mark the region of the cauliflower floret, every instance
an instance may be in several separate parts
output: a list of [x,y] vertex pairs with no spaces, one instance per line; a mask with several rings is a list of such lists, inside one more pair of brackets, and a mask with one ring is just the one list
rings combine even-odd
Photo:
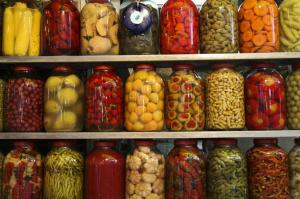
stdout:
[[127,160],[128,158],[127,164],[128,162],[128,167],[132,170],[136,170],[140,169],[142,162],[140,158],[136,156],[128,156]]
[[145,198],[147,199],[160,199],[160,197],[156,194],[152,193]]
[[164,192],[164,181],[161,179],[157,179],[153,184],[153,189],[154,193],[161,194]]
[[149,160],[149,156],[148,155],[144,153],[139,151],[135,151],[133,155],[139,157],[143,163],[147,161],[148,158]]
[[160,164],[158,167],[157,174],[156,174],[158,178],[164,178],[165,174],[165,168],[163,164]]
[[153,174],[143,173],[142,176],[143,181],[149,183],[153,183],[157,178],[155,174]]
[[127,183],[126,189],[126,193],[130,194],[130,195],[134,194],[135,189],[135,185],[129,182],[130,183]]
[[136,185],[135,193],[140,196],[145,197],[151,193],[152,189],[151,184],[147,183],[140,183]]
[[128,199],[142,199],[142,197],[136,194],[135,194],[131,196],[130,195]]
[[144,168],[147,173],[156,173],[158,168],[158,161],[159,160],[155,159],[151,158],[153,159],[148,159],[144,165]]
[[140,146],[138,147],[139,151],[140,151],[147,154],[151,152],[151,151],[150,147],[146,146]]
[[134,184],[136,184],[140,182],[141,180],[141,174],[137,171],[131,171],[128,175],[129,181],[133,183]]

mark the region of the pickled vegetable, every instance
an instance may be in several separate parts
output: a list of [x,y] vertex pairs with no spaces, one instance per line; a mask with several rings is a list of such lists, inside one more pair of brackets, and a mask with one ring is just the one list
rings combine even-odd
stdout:
[[200,53],[237,53],[239,48],[238,18],[238,14],[237,7],[231,0],[207,0],[202,7],[200,14],[200,29],[201,35],[200,40]]
[[2,190],[3,182],[2,184],[3,180],[3,168],[4,170],[3,165],[5,157],[3,153],[1,151],[0,153],[0,198],[2,199]]
[[291,194],[292,198],[296,199],[300,198],[300,139],[298,138],[296,139],[295,140],[295,145],[291,151],[289,153],[289,170],[290,186]]
[[54,147],[47,155],[45,159],[45,168],[44,191],[44,199],[63,199],[61,198],[70,199],[83,199],[83,183],[84,171],[83,173],[84,165],[84,159],[82,155],[78,152],[70,148],[73,145],[68,142],[64,141],[54,143]]
[[3,131],[4,121],[4,101],[5,87],[6,83],[4,79],[0,79],[0,131]]
[[247,173],[247,164],[245,156],[240,149],[236,146],[237,142],[235,139],[222,139],[215,141],[215,148],[210,152],[208,156],[207,173],[208,199],[222,199],[229,198],[244,199],[248,199]]

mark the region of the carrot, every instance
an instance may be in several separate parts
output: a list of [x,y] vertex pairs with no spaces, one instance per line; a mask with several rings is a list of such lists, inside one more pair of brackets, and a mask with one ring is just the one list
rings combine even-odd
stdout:
[[243,20],[245,10],[241,7],[238,14],[238,19],[239,21]]
[[266,31],[271,32],[269,31],[273,31],[273,30],[272,26],[269,26],[265,25],[263,29]]
[[241,22],[239,28],[240,26],[240,31],[243,32],[245,32],[250,29],[250,23],[247,21],[243,21]]
[[274,3],[270,5],[269,4],[269,9],[270,15],[276,18],[277,16],[278,18],[278,13],[279,15],[278,10],[278,9],[276,5]]
[[273,52],[276,50],[272,47],[268,46],[264,46],[260,48],[257,52],[265,53],[269,52]]
[[266,31],[260,31],[259,34],[263,34],[266,35],[270,32]]
[[254,46],[253,42],[244,42],[242,46],[248,48],[252,48]]
[[177,31],[181,31],[179,32],[183,31],[184,33],[185,27],[184,29],[184,24],[182,23],[178,23],[177,25],[176,23],[175,30]]
[[251,53],[253,53],[260,49],[262,47],[258,46],[260,47],[255,47],[251,48]]
[[276,39],[275,36],[271,30],[269,33],[268,31],[267,37],[268,41],[272,42],[273,43],[274,43]]
[[251,48],[244,47],[240,47],[240,52],[243,53],[247,53],[251,52]]
[[258,16],[254,15],[254,17],[252,17],[251,22],[259,18]]
[[267,42],[263,45],[267,46],[274,47],[276,46],[276,43],[274,42]]
[[251,30],[249,30],[243,33],[242,34],[241,40],[244,42],[246,42],[251,41],[251,40],[253,36],[253,34]]
[[[263,15],[263,20],[264,24],[270,26],[272,24],[271,21],[271,16],[269,15],[265,15],[264,17]],[[273,18],[273,17],[272,16],[272,18]]]
[[256,4],[253,10],[254,10],[254,13],[258,16],[265,16],[268,12],[269,11],[267,6],[266,3],[262,2],[260,2]]
[[254,12],[251,10],[246,10],[244,13],[244,19],[247,20],[251,20],[254,16]]
[[246,1],[245,1],[242,7],[246,10],[252,9],[257,3],[257,0],[248,0]]
[[253,30],[257,31],[261,31],[264,27],[264,22],[259,18],[257,18],[257,19],[251,22],[251,26]]
[[266,36],[261,34],[256,34],[258,35],[254,35],[252,39],[253,42],[255,46],[261,46],[266,42],[267,38]]

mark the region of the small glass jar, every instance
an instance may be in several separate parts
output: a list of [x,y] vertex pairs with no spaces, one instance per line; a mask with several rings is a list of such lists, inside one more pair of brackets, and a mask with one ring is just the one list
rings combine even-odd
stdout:
[[218,139],[214,141],[214,146],[213,150],[209,152],[207,163],[207,190],[208,198],[211,199],[237,198],[242,199],[248,199],[247,173],[247,163],[246,158],[242,151],[238,148],[236,139]]
[[128,78],[125,85],[125,126],[128,131],[158,131],[163,129],[164,125],[164,83],[162,79],[159,74],[155,72],[153,65],[147,64],[140,64],[134,67],[134,72]]
[[121,199],[125,199],[125,159],[122,154],[114,149],[116,143],[113,141],[96,141],[94,148],[88,155],[85,162],[85,199],[99,199],[104,198]]
[[160,50],[162,54],[194,54],[198,53],[199,45],[199,22],[198,11],[196,5],[190,0],[168,0],[163,6],[161,10],[160,21]]
[[259,53],[278,52],[280,48],[279,29],[279,13],[277,5],[274,0],[245,0],[240,7],[238,16],[239,22],[239,29],[240,37],[239,35],[240,43],[240,53]]
[[253,69],[247,76],[245,82],[245,92],[246,114],[246,127],[250,130],[281,130],[285,128],[286,120],[286,102],[284,84],[284,80],[280,73],[275,69],[275,65],[268,63],[261,63],[254,65]]
[[242,75],[238,72],[234,70],[234,65],[225,63],[223,64],[219,63],[212,66],[214,70],[207,76],[206,81],[206,128],[214,130],[230,130],[243,129],[245,125],[244,95],[244,79]]
[[86,55],[116,54],[119,54],[119,45],[118,34],[119,22],[118,15],[116,10],[110,2],[110,0],[88,0],[88,3],[82,8],[80,20],[81,20],[81,54]]
[[42,131],[43,127],[43,91],[44,83],[38,76],[36,72],[32,67],[23,66],[19,66],[14,68],[13,75],[8,79],[6,88],[5,97],[4,109],[5,117],[5,131]]
[[295,145],[289,153],[289,175],[290,185],[291,197],[296,199],[299,198],[300,198],[300,138],[296,138],[295,141]]
[[32,1],[20,0],[16,0],[13,5],[8,4],[8,6],[4,9],[3,18],[2,47],[2,51],[4,55],[15,56],[38,56],[40,53],[40,32],[41,30],[40,26],[42,15],[37,5],[37,1],[31,0]]
[[277,139],[273,138],[269,139],[254,139],[255,146],[247,152],[248,175],[249,197],[252,198],[276,198],[289,199],[289,189],[288,166],[288,154],[281,148],[277,144]]
[[115,69],[111,66],[107,65],[99,65],[94,68],[94,74],[89,77],[86,83],[86,111],[87,109],[86,117],[85,126],[88,131],[99,131],[103,130],[108,131],[117,131],[122,129],[123,123],[123,86],[122,79],[115,73]]
[[84,157],[80,153],[73,149],[74,145],[73,141],[63,140],[58,140],[53,142],[53,147],[47,155],[45,159],[45,169],[44,190],[43,199],[60,199],[64,198],[73,199],[83,199],[83,191],[84,169]]
[[29,141],[15,141],[13,145],[14,145],[14,149],[9,152],[6,156],[3,165],[3,178],[2,195],[3,199],[38,199],[42,198],[42,189],[43,167],[43,162],[41,156],[41,154],[34,149],[34,144]]
[[236,4],[230,0],[207,0],[204,4],[201,9],[200,16],[200,47],[200,53],[237,53],[239,49],[239,43],[238,20],[238,9]]
[[150,0],[135,1],[131,0],[128,0],[121,4],[120,13],[120,32],[119,30],[121,53],[124,54],[158,54],[159,50],[159,21],[158,17],[159,15],[158,11],[158,7],[156,3]]
[[166,111],[166,122],[168,130],[177,131],[183,130],[181,131],[201,130],[204,128],[205,122],[205,86],[204,82],[193,70],[193,66],[189,65],[175,65],[173,68],[173,72],[168,81],[167,82]]
[[73,1],[69,0],[52,0],[44,9],[43,15],[42,34],[42,47],[43,55],[78,55],[80,50],[80,14],[76,6]]
[[289,129],[300,129],[300,63],[296,63],[294,64],[293,65],[293,70],[291,74],[286,78],[286,88],[287,108],[287,125]]
[[174,148],[170,151],[166,160],[166,199],[185,198],[206,199],[206,178],[205,157],[203,152],[197,148],[197,140],[174,140]]
[[151,140],[136,140],[135,143],[135,147],[133,151],[127,156],[126,163],[126,199],[133,199],[138,198],[142,199],[151,198],[164,198],[165,190],[164,186],[165,164],[165,160],[163,155],[159,151],[156,147],[155,141]]
[[83,102],[84,98],[84,87],[83,83],[77,74],[70,67],[66,66],[58,66],[53,69],[52,75],[47,79],[45,83],[44,98],[44,126],[46,131],[81,131],[83,127],[83,117],[84,115],[83,110],[84,106]]

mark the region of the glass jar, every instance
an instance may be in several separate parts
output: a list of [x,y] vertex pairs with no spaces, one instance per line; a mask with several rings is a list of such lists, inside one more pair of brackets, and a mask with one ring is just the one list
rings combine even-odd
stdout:
[[163,129],[164,123],[164,83],[162,79],[159,74],[155,72],[153,65],[147,64],[140,64],[134,67],[134,72],[128,78],[125,85],[125,126],[128,131],[158,131]]
[[3,168],[4,170],[3,165],[5,157],[3,153],[0,151],[0,198],[2,199],[3,197],[2,191],[3,183]]
[[[3,76],[1,77],[0,75],[0,131],[3,131],[4,127],[4,100],[5,98],[4,99],[6,85],[6,81],[4,77]],[[3,73],[4,73],[4,71],[0,71]]]
[[300,17],[300,13],[298,10],[299,6],[298,1],[288,0],[284,0],[280,5],[279,12],[280,10],[280,31],[281,29],[280,36],[280,47],[281,51],[286,52],[299,52],[300,50],[300,36],[299,32],[297,28],[300,21],[299,22]]
[[119,30],[121,53],[124,54],[158,54],[159,50],[159,21],[158,16],[159,16],[157,4],[150,0],[135,1],[131,0],[128,0],[121,4],[120,14],[121,18],[120,23],[120,32]]
[[34,144],[29,141],[14,141],[14,149],[9,152],[5,158],[3,165],[3,178],[2,195],[3,199],[42,199],[42,186],[43,168],[43,164],[41,154],[34,149]]
[[261,63],[254,65],[253,69],[247,76],[245,82],[245,92],[246,114],[246,127],[250,130],[266,130],[270,129],[275,130],[279,130],[284,129],[286,122],[286,102],[284,84],[284,80],[280,74],[275,68],[275,65],[268,63]]
[[240,7],[238,17],[239,21],[240,45],[240,53],[259,53],[278,52],[280,47],[279,32],[279,13],[277,5],[274,0],[244,0],[243,4]]
[[86,111],[87,109],[86,117],[85,126],[88,131],[98,131],[102,130],[109,131],[117,131],[122,129],[123,123],[123,86],[122,79],[115,73],[115,69],[111,66],[107,65],[99,65],[94,68],[94,74],[89,77],[86,83]]
[[73,71],[71,67],[65,66],[58,66],[53,69],[52,75],[47,79],[45,83],[44,100],[44,126],[46,131],[81,131],[83,127],[83,114],[84,87],[83,83],[77,74]]
[[295,63],[297,64],[293,64],[293,71],[286,79],[286,87],[287,107],[287,124],[289,129],[300,129],[300,79],[300,63]]
[[248,178],[249,194],[250,198],[274,198],[289,199],[289,189],[288,166],[288,156],[286,152],[281,148],[277,144],[277,139],[254,139],[255,146],[247,152]]
[[197,140],[174,140],[174,147],[168,155],[166,162],[166,199],[185,198],[206,199],[206,178],[205,157],[203,152],[197,148]]
[[199,25],[198,11],[196,5],[190,0],[168,0],[163,6],[161,10],[160,23],[160,50],[162,54],[194,54],[198,53],[199,45]]
[[166,123],[169,130],[177,131],[184,130],[182,131],[199,130],[203,130],[205,123],[205,86],[204,82],[193,70],[193,66],[189,65],[178,65],[173,66],[173,71],[174,71],[167,82],[166,111]]
[[60,141],[58,140],[53,143],[53,147],[47,155],[45,159],[45,169],[44,190],[43,199],[60,199],[64,198],[73,199],[83,199],[83,189],[84,167],[84,158],[80,153],[73,149],[74,145],[73,141],[62,140]]
[[119,49],[118,30],[119,26],[118,15],[116,10],[110,2],[110,0],[89,0],[87,4],[82,8],[80,20],[81,20],[81,54],[86,55],[116,54],[119,54]]
[[52,0],[44,9],[43,17],[42,36],[42,47],[43,55],[78,55],[80,50],[80,14],[77,8],[71,0]]
[[238,20],[238,12],[237,5],[230,0],[207,0],[204,4],[201,9],[200,16],[200,47],[200,53],[237,53],[239,49],[239,45]]
[[4,9],[3,18],[3,26],[2,39],[3,41],[2,46],[2,50],[4,55],[15,56],[38,56],[40,53],[40,25],[42,16],[40,10],[38,9],[35,1],[16,0],[13,5],[9,5]]
[[216,130],[243,129],[245,124],[244,96],[244,79],[242,75],[238,72],[234,70],[234,65],[225,63],[223,64],[219,63],[212,66],[214,70],[207,75],[206,82],[206,128]]
[[133,151],[127,156],[126,163],[126,199],[133,199],[138,198],[142,199],[151,198],[164,198],[165,191],[164,186],[165,162],[164,156],[162,155],[156,147],[155,141],[151,140],[139,140],[135,142],[135,147]]
[[296,138],[298,139],[295,139],[295,145],[289,153],[289,175],[290,185],[291,197],[296,199],[299,198],[300,198],[300,138]]
[[43,127],[43,90],[44,84],[42,80],[38,76],[36,72],[33,68],[25,66],[19,66],[14,68],[14,72],[12,76],[8,79],[6,88],[5,97],[4,109],[5,117],[5,131],[42,131]]
[[85,182],[86,187],[85,192],[85,199],[100,199],[104,198],[121,199],[125,199],[125,159],[122,154],[114,149],[116,143],[113,141],[96,141],[94,148],[88,155],[85,162],[86,165],[85,170]]
[[247,165],[246,158],[242,151],[238,148],[236,139],[218,139],[213,142],[215,146],[213,150],[209,152],[207,164],[207,188],[208,198],[211,199],[237,198],[242,199],[248,199],[247,173]]

